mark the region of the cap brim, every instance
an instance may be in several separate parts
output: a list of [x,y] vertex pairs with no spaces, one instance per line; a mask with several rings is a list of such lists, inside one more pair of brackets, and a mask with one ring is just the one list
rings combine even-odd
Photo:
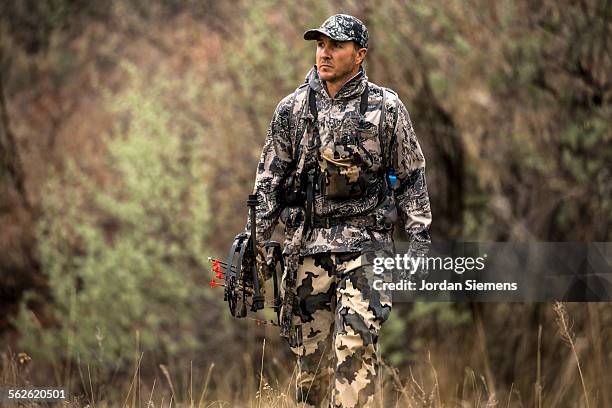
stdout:
[[304,40],[316,40],[320,35],[324,35],[329,37],[331,38],[330,34],[324,30],[320,29],[311,29],[307,31],[306,31],[303,36]]
[[334,36],[325,30],[320,28],[317,29],[311,29],[305,32],[304,35],[304,39],[307,40],[314,40],[318,39],[320,35],[324,35],[334,40],[339,41],[348,41],[352,39],[344,36]]

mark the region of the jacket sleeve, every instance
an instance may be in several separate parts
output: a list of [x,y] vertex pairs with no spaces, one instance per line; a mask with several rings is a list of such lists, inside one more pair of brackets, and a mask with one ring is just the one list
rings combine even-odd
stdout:
[[419,144],[408,113],[404,105],[398,98],[396,108],[397,119],[392,132],[392,144],[391,153],[392,165],[398,180],[398,184],[395,190],[397,208],[405,229],[409,242],[431,242],[429,230],[432,219],[431,211],[425,176],[425,159]]
[[[257,241],[262,244],[270,239],[282,209],[283,183],[291,167],[293,154],[289,128],[289,121],[292,104],[291,95],[282,100],[276,108],[271,121],[257,168],[254,190],[253,194],[257,195],[258,202],[256,214],[256,225]],[[250,226],[248,220],[247,230]]]

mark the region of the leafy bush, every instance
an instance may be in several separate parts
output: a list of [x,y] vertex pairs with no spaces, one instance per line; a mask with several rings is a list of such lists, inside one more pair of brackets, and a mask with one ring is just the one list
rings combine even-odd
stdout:
[[176,89],[171,81],[158,81],[164,85],[152,86],[144,80],[143,74],[128,66],[131,85],[124,91],[107,97],[109,109],[119,119],[112,135],[104,138],[107,162],[103,174],[90,174],[87,164],[71,162],[63,173],[48,178],[43,199],[43,212],[38,228],[40,261],[47,276],[53,300],[46,313],[53,326],[41,331],[41,324],[23,304],[17,324],[22,335],[21,346],[35,357],[52,361],[92,363],[104,371],[116,370],[132,359],[138,340],[140,350],[153,350],[161,356],[169,356],[196,348],[197,301],[203,294],[194,280],[204,267],[203,241],[206,235],[209,210],[205,184],[204,137],[201,125],[167,107],[168,93]]

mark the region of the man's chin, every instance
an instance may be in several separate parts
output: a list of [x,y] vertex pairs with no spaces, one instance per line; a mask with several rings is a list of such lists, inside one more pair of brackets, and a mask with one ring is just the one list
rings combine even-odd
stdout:
[[332,73],[328,72],[323,72],[319,71],[319,78],[324,81],[328,81],[333,79],[336,76]]

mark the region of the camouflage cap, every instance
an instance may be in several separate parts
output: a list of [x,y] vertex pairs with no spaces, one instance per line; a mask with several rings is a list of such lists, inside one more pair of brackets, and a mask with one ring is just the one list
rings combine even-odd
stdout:
[[304,37],[305,40],[314,40],[318,38],[320,34],[326,35],[334,40],[341,41],[348,41],[353,40],[363,48],[368,48],[368,31],[365,25],[358,18],[344,14],[337,14],[330,17],[324,22],[320,28],[316,29],[311,29],[305,32]]

